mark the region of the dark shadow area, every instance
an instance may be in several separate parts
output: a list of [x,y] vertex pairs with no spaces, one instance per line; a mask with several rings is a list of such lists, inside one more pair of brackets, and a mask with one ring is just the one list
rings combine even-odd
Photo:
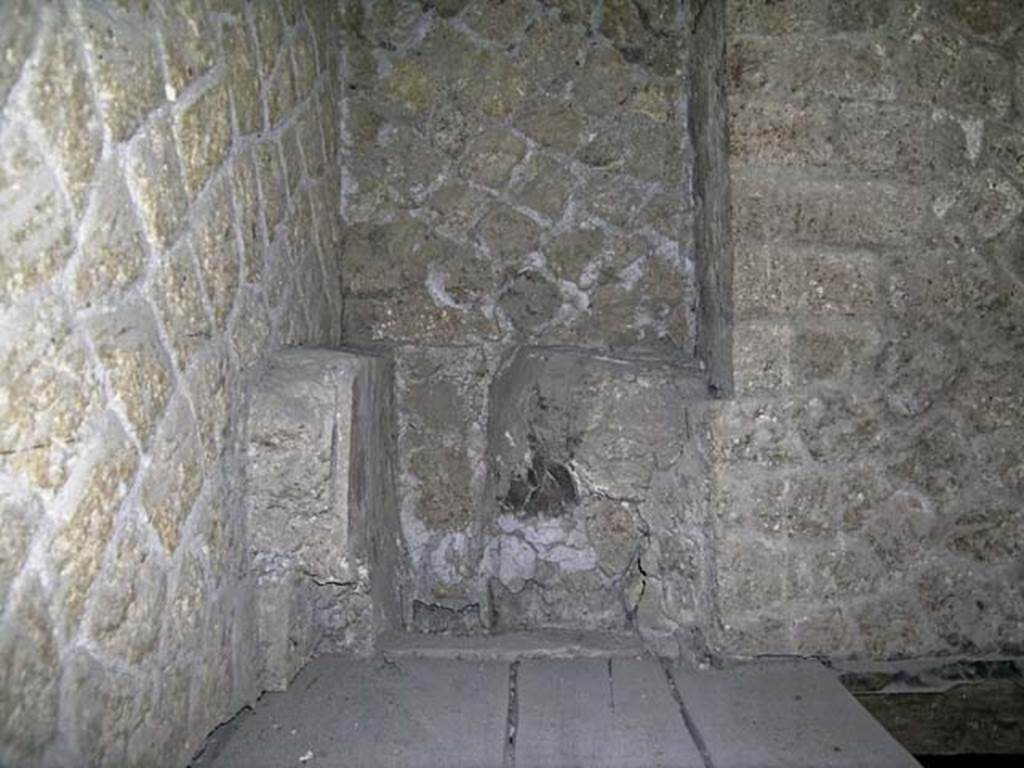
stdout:
[[966,768],[970,766],[1008,767],[1024,765],[1024,754],[961,754],[957,755],[914,755],[924,768]]

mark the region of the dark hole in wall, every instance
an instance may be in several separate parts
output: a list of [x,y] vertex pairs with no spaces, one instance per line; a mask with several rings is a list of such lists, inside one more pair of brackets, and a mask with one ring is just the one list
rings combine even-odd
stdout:
[[532,461],[525,471],[517,474],[512,478],[508,492],[501,502],[504,507],[518,516],[533,517],[538,515],[553,516],[561,515],[573,507],[580,498],[574,477],[567,465],[561,462],[548,459],[542,450],[535,448],[532,452]]
[[456,608],[413,600],[413,623],[415,631],[431,634],[468,634],[479,629],[480,625],[480,605],[475,603]]

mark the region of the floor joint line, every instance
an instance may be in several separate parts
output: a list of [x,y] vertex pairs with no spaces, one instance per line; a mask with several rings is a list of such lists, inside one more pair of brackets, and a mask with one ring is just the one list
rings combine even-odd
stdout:
[[503,753],[503,768],[515,768],[515,749],[518,732],[518,673],[520,661],[512,661],[509,667],[508,696],[508,704],[505,737]]
[[705,768],[715,768],[714,762],[700,731],[688,710],[686,704],[671,672],[671,660],[661,657],[660,662],[669,688],[673,698],[676,702],[684,724],[699,752]]

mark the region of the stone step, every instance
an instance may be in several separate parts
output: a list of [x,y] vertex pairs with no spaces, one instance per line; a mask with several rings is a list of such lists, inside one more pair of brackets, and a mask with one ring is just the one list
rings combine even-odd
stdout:
[[552,659],[634,657],[643,654],[644,648],[634,633],[614,634],[590,631],[550,629],[459,637],[442,635],[398,633],[380,637],[376,647],[387,658],[411,658],[511,661],[522,659]]
[[768,663],[742,665],[725,670],[703,671],[677,666],[671,672],[684,714],[717,768],[851,768],[861,766],[875,768],[913,768],[918,762],[882,728],[840,683],[837,675],[814,661],[775,661]]

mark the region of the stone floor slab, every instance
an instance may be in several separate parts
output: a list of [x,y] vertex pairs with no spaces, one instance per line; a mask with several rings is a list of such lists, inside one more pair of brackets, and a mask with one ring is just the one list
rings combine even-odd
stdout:
[[285,692],[265,695],[249,714],[242,716],[225,739],[216,740],[196,765],[205,768],[281,768],[286,765],[331,768],[359,766],[386,766],[390,768],[435,768],[442,766],[473,768],[500,768],[503,759],[508,695],[508,664],[406,659],[395,662],[326,656],[311,661]]
[[776,662],[740,666],[718,671],[700,671],[676,666],[672,675],[687,714],[703,742],[715,768],[913,768],[919,765],[841,685],[836,675],[815,662]]
[[529,660],[521,662],[517,678],[518,719],[515,750],[516,768],[601,768],[605,766],[619,768],[699,767],[704,765],[696,746],[686,730],[661,666],[653,659],[617,659]]

